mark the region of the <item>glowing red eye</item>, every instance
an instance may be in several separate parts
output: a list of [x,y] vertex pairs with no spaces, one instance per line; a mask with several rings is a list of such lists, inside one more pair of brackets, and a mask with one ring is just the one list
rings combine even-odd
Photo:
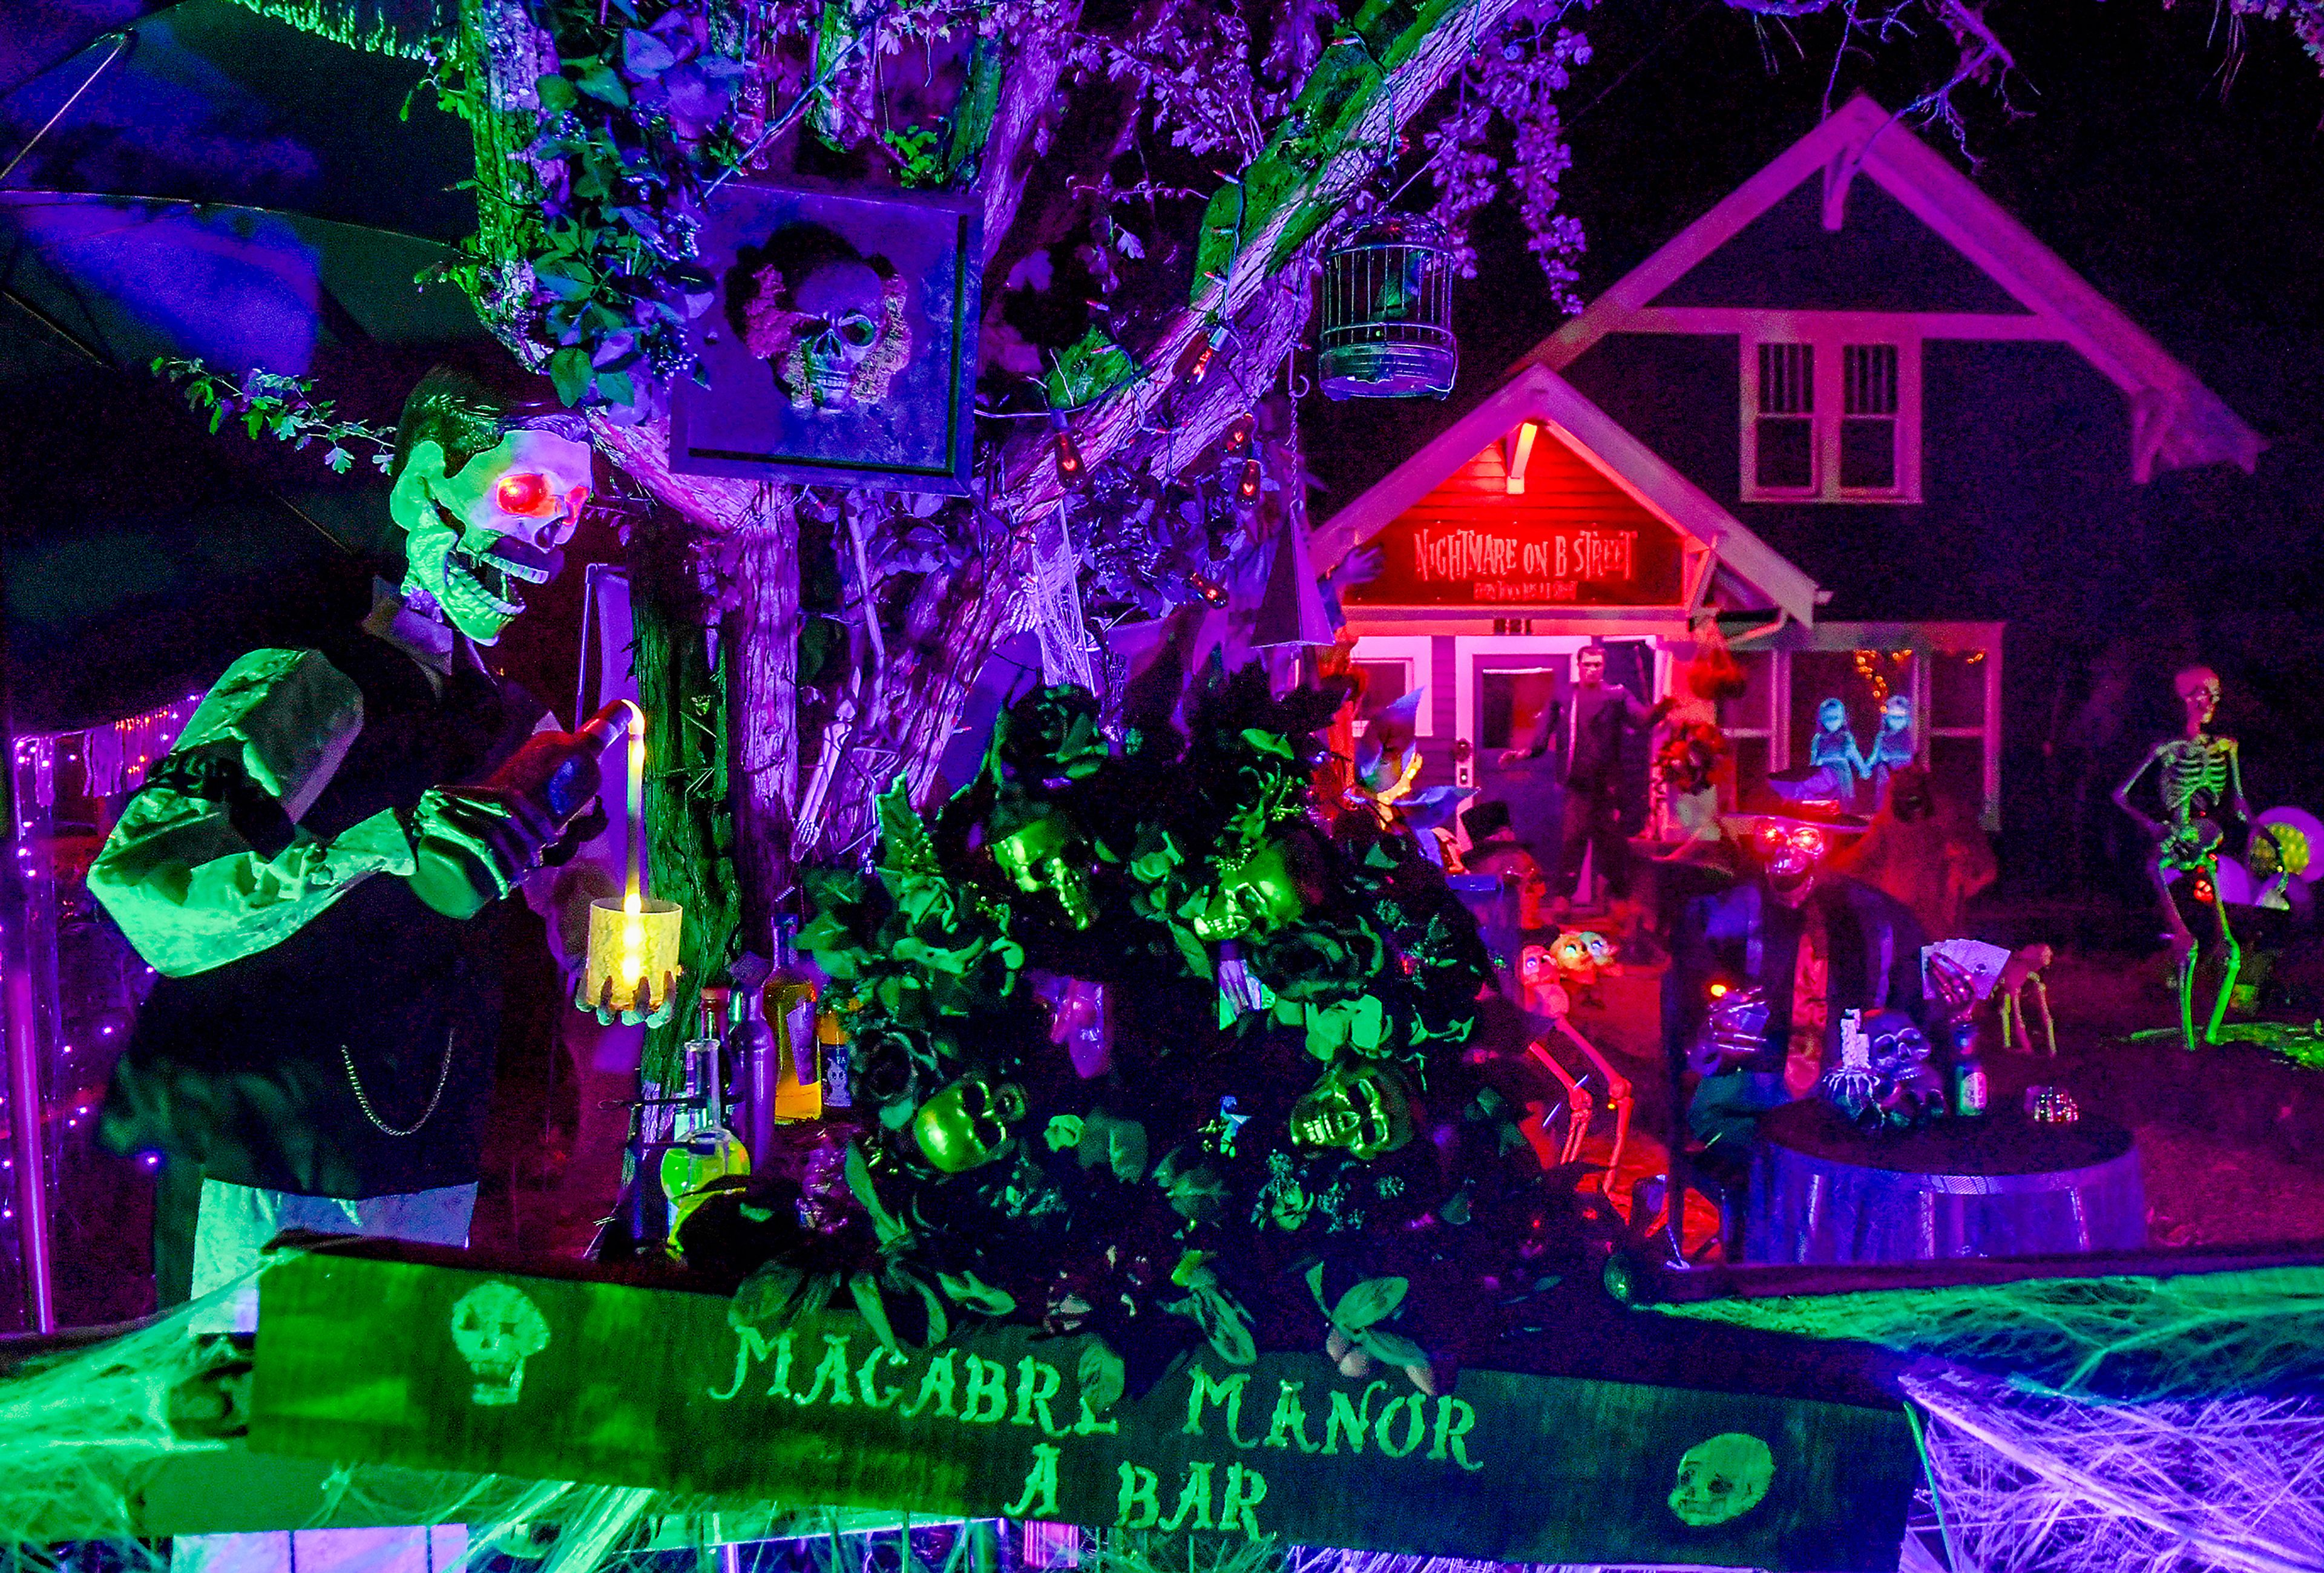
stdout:
[[554,510],[556,503],[545,477],[536,473],[512,473],[502,478],[495,488],[495,502],[504,513],[523,516],[538,516]]
[[1809,830],[1801,832],[1794,839],[1794,844],[1802,849],[1812,853],[1821,852],[1824,844],[1822,835],[1819,832]]

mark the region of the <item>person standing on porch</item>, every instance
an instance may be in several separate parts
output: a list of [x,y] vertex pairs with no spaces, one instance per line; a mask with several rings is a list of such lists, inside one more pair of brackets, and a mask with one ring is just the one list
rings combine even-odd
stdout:
[[1574,892],[1587,855],[1594,885],[1602,881],[1613,898],[1628,897],[1628,838],[1623,828],[1620,798],[1623,745],[1630,730],[1650,730],[1671,709],[1671,699],[1647,704],[1621,685],[1606,681],[1606,649],[1595,642],[1576,652],[1575,686],[1569,699],[1545,706],[1536,734],[1526,746],[1505,749],[1498,761],[1505,770],[1545,756],[1554,745],[1562,752],[1557,778],[1564,789],[1561,847],[1551,886],[1555,894],[1552,912],[1563,915],[1577,893],[1586,907],[1596,905],[1597,890]]

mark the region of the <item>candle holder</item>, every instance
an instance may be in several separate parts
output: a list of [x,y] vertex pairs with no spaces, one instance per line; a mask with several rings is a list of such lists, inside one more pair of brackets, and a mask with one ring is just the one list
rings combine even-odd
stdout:
[[622,898],[601,898],[592,902],[584,985],[577,1003],[585,1008],[645,1013],[667,1004],[678,974],[684,914],[680,905],[646,895],[642,793],[646,750],[644,713],[633,701],[620,699],[604,706],[581,730],[604,745],[618,731],[627,727],[627,880]]

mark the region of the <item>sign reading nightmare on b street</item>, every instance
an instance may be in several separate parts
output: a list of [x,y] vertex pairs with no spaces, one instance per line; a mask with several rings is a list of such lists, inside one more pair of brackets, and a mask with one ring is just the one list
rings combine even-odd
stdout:
[[1424,1396],[1404,1381],[1344,1379],[1321,1354],[1271,1355],[1233,1368],[1205,1349],[1138,1397],[1120,1395],[1119,1365],[1092,1341],[997,1330],[925,1351],[890,1351],[853,1318],[807,1319],[779,1332],[733,1329],[723,1298],[314,1254],[274,1267],[262,1281],[251,1447],[264,1452],[948,1515],[1009,1517],[1510,1561],[1713,1564],[1828,1570],[1894,1568],[1918,1463],[1902,1411],[1645,1384],[1462,1371],[1455,1393]]

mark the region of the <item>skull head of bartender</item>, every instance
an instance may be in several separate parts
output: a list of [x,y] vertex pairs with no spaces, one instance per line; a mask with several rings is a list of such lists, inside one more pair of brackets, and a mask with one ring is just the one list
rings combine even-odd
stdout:
[[592,490],[592,453],[582,418],[567,411],[528,412],[465,375],[440,369],[422,379],[405,405],[393,463],[391,512],[404,533],[407,568],[402,588],[408,600],[433,605],[459,631],[481,644],[493,644],[507,624],[524,610],[523,588],[553,578]]
[[1831,849],[1831,831],[1813,824],[1773,816],[1760,819],[1751,836],[1751,845],[1772,894],[1788,905],[1796,906],[1810,894]]

